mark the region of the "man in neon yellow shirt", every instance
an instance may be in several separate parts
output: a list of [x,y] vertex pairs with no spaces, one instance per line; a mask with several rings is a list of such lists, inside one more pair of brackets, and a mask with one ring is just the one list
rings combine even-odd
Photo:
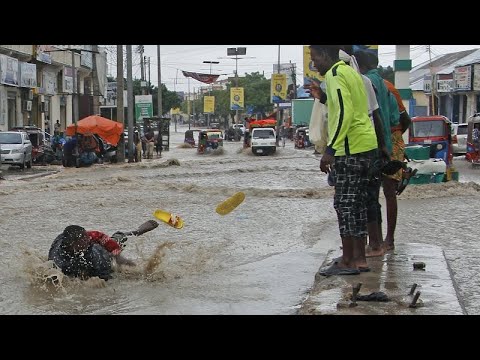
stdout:
[[326,150],[320,162],[320,170],[325,173],[330,173],[333,165],[335,169],[334,180],[335,185],[334,206],[337,213],[343,252],[342,257],[338,259],[329,267],[320,270],[320,274],[325,276],[334,275],[352,275],[369,270],[365,256],[365,239],[367,235],[367,186],[369,182],[369,168],[377,153],[378,146],[374,127],[369,117],[368,108],[368,101],[362,78],[355,70],[339,59],[339,45],[310,45],[312,62],[323,77],[325,75],[326,91],[324,102],[328,105],[328,141]]

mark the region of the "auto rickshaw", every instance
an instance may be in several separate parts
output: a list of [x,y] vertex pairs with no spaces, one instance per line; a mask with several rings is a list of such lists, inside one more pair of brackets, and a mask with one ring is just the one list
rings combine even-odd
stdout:
[[307,127],[300,127],[296,129],[296,132],[294,138],[294,147],[302,149],[305,148],[312,146],[312,144],[309,139],[309,128]]
[[198,138],[198,142],[197,153],[202,154],[209,150],[215,150],[223,146],[223,135],[221,130],[215,129],[211,129],[207,130],[203,130],[199,132]]
[[476,113],[470,117],[468,121],[467,140],[467,152],[465,156],[466,160],[470,162],[473,166],[480,165],[480,113]]
[[[453,166],[453,154],[451,128],[452,123],[447,117],[439,115],[433,116],[423,116],[413,117],[409,129],[409,142],[405,149],[405,154],[412,160],[418,160],[418,174],[426,178],[431,175],[432,180],[427,182],[438,182],[451,180],[457,177],[458,175]],[[446,165],[440,165],[439,159],[443,160]],[[431,168],[442,169],[442,171],[436,170],[425,170]],[[439,165],[435,167],[432,165]]]
[[429,148],[430,158],[440,158],[444,160],[447,166],[451,165],[453,158],[451,131],[451,122],[446,116],[420,116],[412,118],[409,134],[409,145],[422,145]]
[[196,147],[197,145],[195,138],[198,138],[198,136],[201,130],[195,129],[191,129],[193,130],[186,130],[185,133],[184,143],[188,143],[189,144],[193,147]]

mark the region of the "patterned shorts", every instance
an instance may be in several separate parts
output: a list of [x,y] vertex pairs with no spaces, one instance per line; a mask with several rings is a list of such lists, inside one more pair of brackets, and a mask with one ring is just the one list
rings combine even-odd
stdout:
[[[403,139],[401,130],[395,130],[391,135],[392,142],[393,148],[391,156],[391,160],[398,160],[403,162],[404,158],[405,144]],[[398,172],[393,175],[391,175],[387,176],[387,177],[397,181],[401,181],[402,177],[402,170],[401,168]]]
[[334,180],[335,184],[334,207],[337,213],[340,233],[341,236],[363,237],[367,235],[367,187],[369,182],[368,169],[375,156],[376,150],[372,152],[369,152],[347,156],[335,157],[335,171]]

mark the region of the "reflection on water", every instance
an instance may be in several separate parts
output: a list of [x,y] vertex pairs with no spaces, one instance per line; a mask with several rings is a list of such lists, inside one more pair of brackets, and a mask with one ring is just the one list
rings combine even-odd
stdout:
[[[222,154],[197,154],[196,148],[183,148],[183,133],[172,133],[170,152],[162,152],[162,158],[134,164],[98,165],[87,168],[69,168],[50,176],[27,181],[12,179],[0,183],[0,200],[2,204],[0,223],[2,258],[0,265],[0,312],[6,314],[290,314],[312,284],[314,276],[328,249],[339,245],[336,217],[332,206],[333,190],[328,186],[325,175],[319,171],[319,157],[313,156],[313,150],[296,150],[290,142],[273,156],[255,156],[240,143],[225,142]],[[442,246],[454,272],[469,312],[480,314],[480,280],[475,282],[480,248],[476,239],[476,226],[465,219],[480,216],[476,203],[479,198],[478,172],[461,163],[459,183],[452,183],[409,186],[399,198],[399,212],[396,241],[428,243]],[[135,267],[116,267],[114,278],[106,282],[99,279],[84,281],[64,277],[45,259],[53,239],[69,224],[79,224],[88,229],[111,233],[135,229],[146,220],[152,219],[155,209],[169,210],[185,219],[185,227],[179,230],[163,225],[151,232],[128,240],[124,256],[137,262]],[[216,205],[238,191],[246,192],[246,200],[234,211],[224,217],[215,212]]]

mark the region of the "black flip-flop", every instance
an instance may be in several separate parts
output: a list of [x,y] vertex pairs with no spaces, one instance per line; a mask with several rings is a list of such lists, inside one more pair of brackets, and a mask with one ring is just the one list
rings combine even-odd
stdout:
[[319,274],[323,276],[342,275],[356,275],[360,274],[360,270],[351,268],[342,268],[338,267],[338,263],[333,263],[331,266],[320,269]]
[[401,182],[400,182],[396,192],[396,195],[399,196],[405,189],[409,183],[411,178],[417,174],[418,170],[419,169],[413,169],[413,171],[410,167],[405,170],[406,173],[410,173],[410,176],[407,178],[402,178]]

